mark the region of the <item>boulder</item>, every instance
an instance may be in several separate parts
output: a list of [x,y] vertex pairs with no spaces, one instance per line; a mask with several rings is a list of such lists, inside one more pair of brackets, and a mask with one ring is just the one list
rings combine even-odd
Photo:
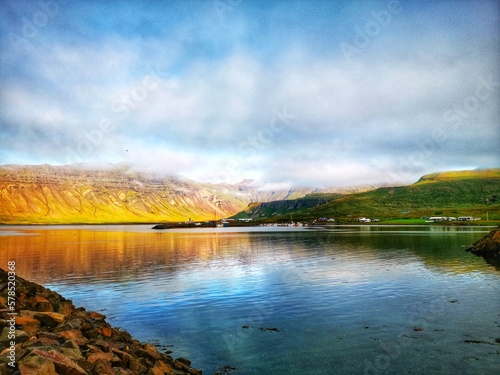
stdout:
[[490,232],[467,249],[468,251],[480,256],[485,256],[500,257],[500,226]]
[[54,362],[48,359],[36,356],[32,356],[22,360],[19,364],[20,375],[58,375],[55,368]]
[[65,356],[61,353],[55,350],[46,351],[44,350],[35,349],[31,354],[51,361],[52,361],[56,370],[58,374],[65,375],[88,375],[77,363]]
[[94,367],[94,369],[93,374],[98,375],[115,375],[115,373],[113,369],[108,361],[103,359],[99,359],[95,362]]
[[33,317],[38,320],[44,325],[51,327],[55,327],[64,321],[66,317],[62,314],[51,312],[39,312]]

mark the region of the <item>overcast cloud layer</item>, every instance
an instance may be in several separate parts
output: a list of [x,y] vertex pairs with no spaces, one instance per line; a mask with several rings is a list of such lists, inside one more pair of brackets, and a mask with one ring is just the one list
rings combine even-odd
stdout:
[[235,182],[249,177],[271,186],[305,185],[322,187],[378,183],[413,182],[423,174],[436,171],[499,166],[499,105],[500,101],[499,48],[499,1],[261,1],[239,0],[179,1],[82,1],[71,0],[9,1],[0,2],[0,164],[68,164],[76,162],[129,162],[152,170],[181,175],[200,181]]

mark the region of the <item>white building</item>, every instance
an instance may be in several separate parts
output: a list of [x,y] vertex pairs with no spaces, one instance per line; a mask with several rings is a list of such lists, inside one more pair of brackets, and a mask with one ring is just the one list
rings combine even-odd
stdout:
[[433,217],[429,217],[429,221],[434,221],[432,222],[441,221],[445,221],[449,218],[448,217],[436,216],[431,216]]

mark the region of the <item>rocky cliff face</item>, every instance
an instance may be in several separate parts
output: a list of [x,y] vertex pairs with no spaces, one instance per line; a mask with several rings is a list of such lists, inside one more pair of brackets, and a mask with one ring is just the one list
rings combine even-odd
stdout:
[[7,165],[0,167],[0,223],[133,223],[167,221],[208,220],[231,216],[244,209],[251,202],[283,199],[290,195],[290,191],[260,191],[248,181],[238,184],[216,184],[200,183],[179,177],[162,176],[149,172],[136,171],[128,165],[112,165],[95,167],[83,166],[52,166],[48,165],[28,166]]

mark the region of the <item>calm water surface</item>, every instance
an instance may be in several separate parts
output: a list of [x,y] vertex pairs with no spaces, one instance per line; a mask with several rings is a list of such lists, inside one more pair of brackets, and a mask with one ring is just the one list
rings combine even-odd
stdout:
[[271,374],[500,374],[500,346],[495,341],[500,335],[500,272],[480,258],[465,252],[465,248],[490,230],[484,227],[396,226],[341,226],[325,229],[237,228],[152,231],[149,226],[134,226],[102,226],[0,227],[0,267],[4,268],[9,260],[16,260],[18,275],[44,285],[73,300],[76,305],[105,313],[112,325],[124,328],[137,338],[173,351],[173,357],[187,357],[207,375],[224,368],[232,375]]

